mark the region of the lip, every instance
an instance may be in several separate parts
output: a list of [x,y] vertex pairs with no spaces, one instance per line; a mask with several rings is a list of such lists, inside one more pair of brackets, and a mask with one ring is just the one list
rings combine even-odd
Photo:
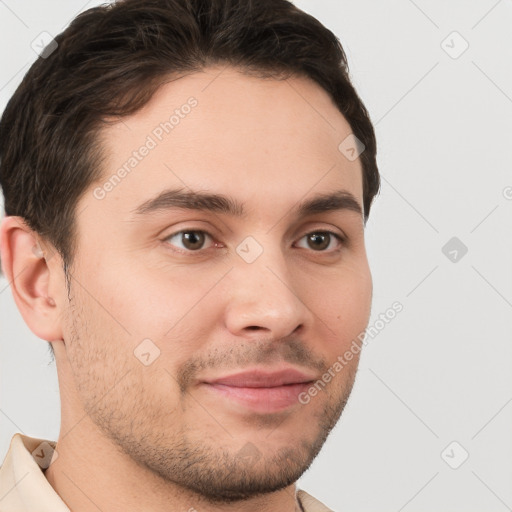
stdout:
[[258,369],[229,375],[201,382],[205,389],[216,396],[228,400],[231,404],[236,403],[244,409],[263,414],[268,414],[282,411],[292,406],[300,403],[298,399],[299,395],[307,389],[316,377],[293,368],[288,368],[271,372]]
[[209,384],[219,384],[232,387],[255,388],[269,388],[295,384],[301,384],[312,381],[316,378],[294,368],[287,368],[271,372],[257,369],[237,373],[207,381],[204,381]]

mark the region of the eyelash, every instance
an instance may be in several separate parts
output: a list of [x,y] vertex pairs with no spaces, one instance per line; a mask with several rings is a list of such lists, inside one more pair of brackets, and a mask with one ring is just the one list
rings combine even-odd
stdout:
[[[303,235],[299,240],[301,240],[306,237],[315,234],[328,234],[334,237],[338,241],[340,245],[337,249],[328,251],[324,250],[315,251],[311,249],[311,252],[315,253],[335,254],[339,252],[342,246],[346,245],[347,241],[345,237],[335,232],[328,230],[314,230]],[[215,240],[213,236],[207,231],[199,229],[183,229],[167,236],[162,241],[167,243],[167,240],[184,233],[202,233]],[[209,249],[215,248],[215,246],[206,249],[190,250],[189,249],[173,248],[171,250],[180,254],[197,255]],[[168,243],[169,247],[173,244]]]

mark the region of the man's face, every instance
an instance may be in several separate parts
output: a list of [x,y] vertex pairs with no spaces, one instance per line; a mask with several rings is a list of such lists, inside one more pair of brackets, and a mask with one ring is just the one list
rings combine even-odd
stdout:
[[[141,111],[105,128],[100,136],[105,149],[104,177],[84,194],[77,206],[78,250],[70,275],[71,299],[63,324],[67,361],[74,377],[63,400],[78,422],[84,409],[103,435],[113,440],[136,461],[164,478],[215,500],[234,500],[282,488],[297,480],[313,460],[342,411],[352,387],[358,362],[357,354],[339,370],[332,367],[369,323],[372,283],[365,250],[363,217],[352,208],[302,210],[298,207],[311,199],[344,191],[363,206],[361,161],[347,159],[337,148],[352,130],[321,87],[305,79],[267,80],[245,76],[232,69],[211,68],[166,84]],[[180,189],[184,193],[220,194],[243,208],[244,215],[226,212],[217,199],[215,211],[200,208],[209,202],[195,200],[196,209],[185,208],[184,199],[158,202],[158,208],[137,208],[164,191]],[[309,393],[318,379],[317,392]],[[322,377],[331,368],[331,379]]]

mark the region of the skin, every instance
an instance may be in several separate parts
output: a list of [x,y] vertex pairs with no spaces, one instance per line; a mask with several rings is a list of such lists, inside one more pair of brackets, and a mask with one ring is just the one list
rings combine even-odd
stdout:
[[[344,188],[363,206],[361,160],[349,161],[337,148],[352,129],[323,89],[309,79],[267,80],[243,75],[235,69],[212,67],[165,84],[142,110],[100,131],[105,152],[104,179],[87,189],[77,205],[78,249],[70,274],[69,296],[59,254],[17,217],[5,217],[1,226],[2,263],[18,308],[31,331],[54,346],[61,396],[61,429],[52,463],[44,475],[73,512],[108,511],[298,511],[295,483],[314,458],[339,417],[351,391],[358,363],[358,354],[306,405],[296,402],[275,413],[258,412],[213,391],[200,382],[250,368],[274,370],[287,364],[319,379],[369,323],[373,285],[366,255],[363,216],[352,210],[336,210],[298,218],[295,212],[298,203],[315,195]],[[248,214],[243,218],[223,214],[175,208],[137,217],[131,211],[164,189],[176,187],[224,194],[244,204]],[[192,95],[199,104],[102,200],[92,194],[144,143],[149,133]],[[235,251],[247,236],[254,237],[264,252],[250,264]],[[145,338],[161,352],[146,366],[133,353]],[[328,230],[347,237],[344,245],[331,236],[319,250],[305,235]],[[190,250],[180,230],[209,233]],[[43,259],[32,250],[38,240],[43,251]]]

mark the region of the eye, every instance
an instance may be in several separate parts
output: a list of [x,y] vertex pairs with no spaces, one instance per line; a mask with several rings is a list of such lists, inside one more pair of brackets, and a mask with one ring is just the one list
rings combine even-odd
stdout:
[[[306,242],[309,246],[304,248],[311,248],[315,251],[320,252],[335,252],[345,242],[344,238],[340,235],[336,233],[329,231],[316,231],[307,234],[301,238],[301,240],[306,239]],[[338,242],[333,245],[338,245],[331,251],[327,251],[324,249],[331,247],[332,249],[332,242]]]
[[205,240],[208,238],[212,239],[211,235],[204,231],[198,230],[184,230],[173,234],[163,240],[166,241],[172,241],[174,238],[177,242],[182,244],[180,247],[178,244],[178,248],[183,249],[194,252],[204,248]]
[[[198,252],[204,249],[209,249],[205,246],[207,239],[213,241],[213,237],[205,231],[201,230],[194,230],[190,229],[180,231],[170,235],[162,240],[179,249],[178,252]],[[300,240],[306,240],[307,246],[302,248],[312,249],[316,252],[335,252],[345,243],[345,239],[340,235],[331,231],[314,231],[303,236]],[[219,247],[221,244],[214,242],[209,247]]]

